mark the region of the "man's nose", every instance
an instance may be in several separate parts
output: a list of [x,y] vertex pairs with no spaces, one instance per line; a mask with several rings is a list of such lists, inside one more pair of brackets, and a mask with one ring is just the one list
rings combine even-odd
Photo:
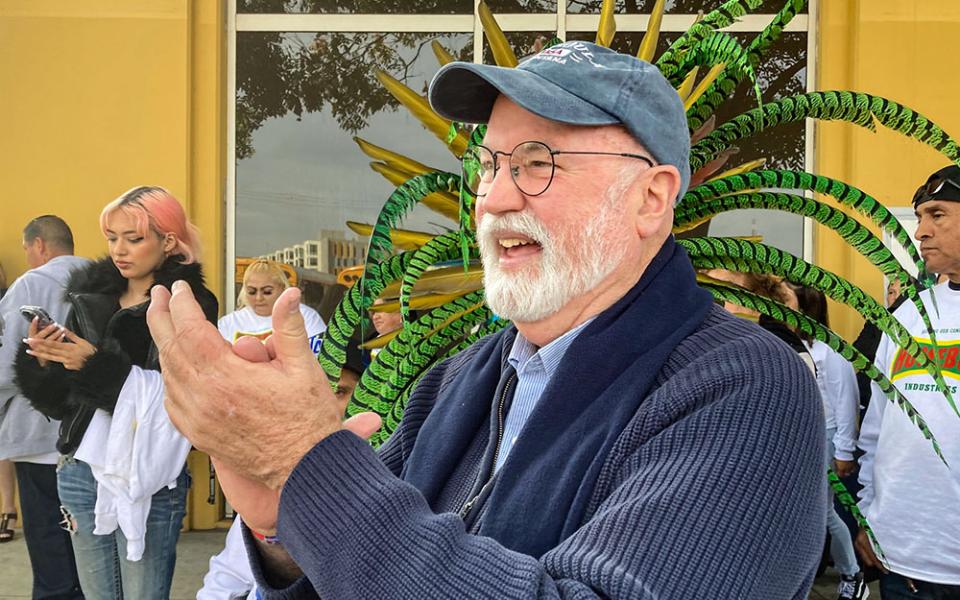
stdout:
[[478,199],[477,208],[479,218],[483,213],[500,214],[522,210],[526,201],[526,197],[520,190],[512,178],[508,161],[504,160],[502,166],[498,168],[494,178],[487,188],[484,196]]

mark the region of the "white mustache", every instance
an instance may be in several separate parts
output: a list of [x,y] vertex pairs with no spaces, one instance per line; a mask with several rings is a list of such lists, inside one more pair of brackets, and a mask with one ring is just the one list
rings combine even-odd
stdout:
[[485,215],[479,224],[478,231],[478,239],[482,252],[486,248],[491,249],[499,244],[495,236],[506,232],[519,234],[528,237],[546,248],[550,241],[550,234],[540,220],[527,211],[508,213],[502,215]]

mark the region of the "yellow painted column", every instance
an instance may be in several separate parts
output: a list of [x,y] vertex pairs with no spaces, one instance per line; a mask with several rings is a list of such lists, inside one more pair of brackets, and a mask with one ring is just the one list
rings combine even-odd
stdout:
[[[960,31],[960,3],[950,0],[826,0],[819,3],[817,70],[817,90],[852,90],[878,95],[908,106],[928,117],[954,136],[960,138],[960,113],[957,109],[957,99],[960,95],[960,79],[951,76],[945,65],[955,63],[952,41]],[[818,121],[815,136],[815,172],[852,184],[877,198],[887,206],[909,206],[915,189],[935,170],[949,163],[948,159],[922,143],[879,126],[876,133],[849,123]],[[882,274],[830,231],[818,226],[815,232],[815,262],[851,280],[882,301]],[[831,326],[848,339],[854,339],[862,325],[862,320],[853,310],[831,303]]]
[[[56,213],[67,221],[75,233],[77,254],[92,257],[104,254],[107,247],[98,227],[98,215],[104,205],[135,185],[163,185],[183,202],[188,214],[201,231],[206,282],[222,301],[224,240],[225,106],[225,0],[139,0],[135,3],[117,0],[4,0],[0,5],[0,110],[5,125],[0,150],[0,257],[10,281],[27,267],[20,247],[22,227],[34,216]],[[214,528],[220,510],[207,504],[206,457],[193,455],[190,460],[198,487],[189,500],[191,527]]]

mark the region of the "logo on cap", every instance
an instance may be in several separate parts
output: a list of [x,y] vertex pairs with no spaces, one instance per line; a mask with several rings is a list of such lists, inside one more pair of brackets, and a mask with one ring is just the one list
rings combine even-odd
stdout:
[[581,42],[567,42],[544,50],[534,56],[530,57],[529,61],[535,60],[552,62],[564,65],[571,61],[578,64],[586,62],[596,68],[608,68],[594,61],[594,54],[589,46]]

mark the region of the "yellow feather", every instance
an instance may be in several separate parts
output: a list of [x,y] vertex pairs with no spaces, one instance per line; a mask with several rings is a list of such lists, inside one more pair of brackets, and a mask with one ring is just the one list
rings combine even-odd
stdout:
[[[446,144],[447,137],[450,130],[451,122],[441,117],[434,112],[425,98],[391,76],[384,71],[376,70],[375,75],[384,87],[422,123],[437,137]],[[459,131],[448,147],[457,157],[461,156],[467,145],[469,139]]]
[[364,349],[376,349],[383,348],[399,334],[403,329],[401,328],[377,337],[359,345],[359,348]]
[[688,98],[693,88],[699,70],[699,66],[695,66],[688,74],[677,90],[681,100],[684,101]]
[[[435,327],[423,338],[426,338],[463,316],[473,312],[483,307],[483,302],[479,302],[463,310],[453,314]],[[369,349],[374,349],[384,347],[403,330],[399,329],[368,341],[361,345],[360,348]],[[397,307],[394,312],[399,312],[399,303],[394,303]],[[448,298],[444,296],[438,296],[437,299]],[[414,301],[411,299],[411,308],[413,308]],[[377,305],[377,309],[386,305]],[[449,299],[454,299],[460,296],[454,296]],[[426,306],[422,308],[432,308],[432,306]],[[443,305],[444,301],[436,306]]]
[[[401,229],[391,229],[390,234],[391,240],[395,247],[406,250],[420,248],[436,236],[430,233]],[[374,226],[370,224],[347,221],[346,226],[359,235],[364,236],[368,236],[372,235]]]
[[688,110],[707,90],[712,83],[718,78],[725,68],[725,63],[719,63],[712,68],[704,78],[699,83],[693,91],[684,102],[684,110]]
[[[450,294],[461,295],[479,289],[482,285],[483,272],[480,264],[471,264],[466,272],[461,265],[439,268],[425,272],[415,284],[413,290],[415,294]],[[394,298],[399,296],[401,286],[400,282],[394,282],[381,292],[380,297],[387,298]]]
[[[409,308],[415,310],[433,308],[445,304],[462,296],[462,292],[457,294],[429,294],[411,297],[409,304]],[[370,307],[368,310],[372,312],[400,312],[400,303],[398,299],[393,301],[387,302]]]
[[517,59],[510,45],[486,3],[481,0],[477,9],[477,13],[488,41],[492,54],[497,65],[503,67],[516,67],[518,63]]
[[[748,162],[723,172],[708,179],[707,181],[711,181],[725,177],[746,173],[757,169],[763,166],[766,162],[766,158],[761,158]],[[737,193],[743,194],[742,191]]]
[[373,144],[355,136],[353,139],[364,153],[375,160],[382,161],[388,165],[401,170],[418,175],[432,172],[437,170],[403,155],[391,151]]
[[456,61],[456,58],[443,47],[436,39],[431,42],[431,47],[440,65],[442,66],[452,62]]
[[654,57],[659,39],[662,19],[664,11],[665,0],[657,0],[652,11],[646,33],[645,33],[638,50],[637,58],[651,63]]
[[614,0],[603,0],[598,28],[596,38],[596,44],[609,48],[613,40],[616,32],[616,26],[614,13],[615,9],[615,4]]
[[[456,194],[444,191],[430,193],[419,202],[432,210],[454,221],[459,222],[459,198]],[[369,164],[373,170],[380,174],[395,186],[398,186],[414,176],[414,174],[379,162],[373,162]]]

